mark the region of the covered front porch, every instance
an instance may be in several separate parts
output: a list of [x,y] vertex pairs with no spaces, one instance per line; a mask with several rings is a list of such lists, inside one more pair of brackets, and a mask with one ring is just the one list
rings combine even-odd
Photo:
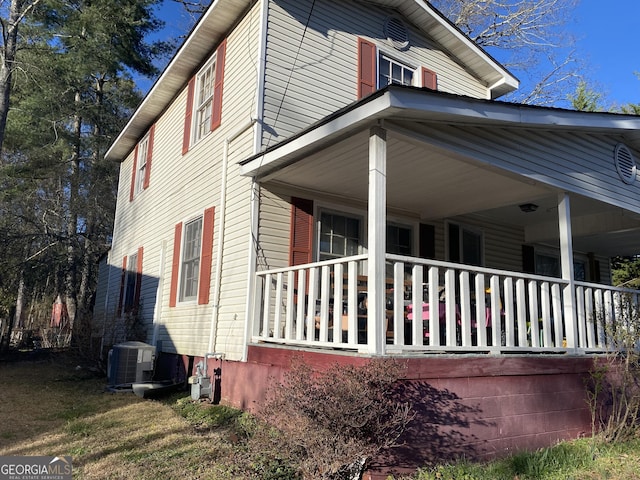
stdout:
[[[254,178],[254,228],[256,269],[250,281],[249,344],[267,343],[359,352],[371,355],[457,352],[586,354],[604,352],[616,347],[610,332],[625,327],[640,300],[639,291],[611,286],[609,258],[615,255],[634,255],[640,250],[640,196],[634,156],[640,123],[636,117],[563,111],[497,103],[392,86],[313,126],[297,136],[242,163],[242,172]],[[283,254],[270,245],[270,235],[284,228],[276,222],[295,222],[293,213],[276,220],[265,212],[271,191],[295,210],[294,197],[312,198],[308,211],[310,255],[303,262],[292,260],[283,265]],[[357,249],[324,255],[322,213],[344,208],[356,217],[362,211]],[[404,253],[394,252],[388,241],[390,224],[405,225],[413,241]],[[431,247],[424,249],[423,225],[432,228]],[[622,144],[626,155],[621,163],[617,153]],[[558,264],[545,270],[545,261]]]

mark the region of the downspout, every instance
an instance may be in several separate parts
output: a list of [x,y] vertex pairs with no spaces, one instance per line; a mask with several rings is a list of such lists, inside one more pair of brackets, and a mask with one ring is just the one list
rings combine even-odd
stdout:
[[[216,262],[213,280],[214,287],[213,310],[212,319],[210,329],[210,337],[207,352],[211,352],[215,352],[215,340],[219,315],[219,306],[221,286],[222,263],[225,233],[228,171],[229,144],[243,133],[254,126],[256,120],[252,118],[224,140],[223,148],[222,165],[220,197],[218,205],[218,227],[219,235],[216,251]],[[208,353],[205,356],[206,363],[206,356],[214,354]]]
[[154,308],[153,325],[152,345],[155,346],[157,351],[161,351],[157,345],[157,340],[159,327],[162,316],[162,301],[161,296],[163,291],[164,277],[165,254],[166,248],[166,240],[161,241],[160,263],[158,283],[156,291],[156,300]]
[[[253,305],[255,294],[255,277],[257,265],[257,251],[259,204],[259,193],[260,185],[253,176],[251,180],[250,207],[250,226],[248,248],[247,290],[245,309],[244,342],[241,361],[247,361],[248,348],[254,312]],[[269,0],[262,0],[261,6],[259,58],[259,63],[257,71],[256,107],[255,116],[257,120],[253,153],[259,152],[262,146],[264,99],[264,81],[266,66],[266,52]]]

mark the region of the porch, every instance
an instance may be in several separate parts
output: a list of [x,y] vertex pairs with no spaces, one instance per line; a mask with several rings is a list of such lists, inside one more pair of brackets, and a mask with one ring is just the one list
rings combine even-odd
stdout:
[[256,295],[252,342],[347,350],[377,355],[385,354],[462,352],[485,353],[534,353],[581,354],[606,352],[616,347],[610,333],[628,326],[632,310],[640,304],[640,291],[603,285],[426,259],[386,254],[386,263],[393,276],[384,280],[384,312],[375,316],[368,304],[369,288],[366,276],[359,275],[369,258],[365,255],[258,272],[256,276]]
[[[241,173],[254,179],[251,264],[255,267],[250,279],[247,328],[250,343],[268,343],[355,351],[371,355],[456,352],[581,354],[605,352],[615,347],[609,333],[628,324],[631,307],[638,305],[640,292],[610,286],[609,259],[616,255],[637,255],[640,232],[640,201],[635,160],[640,124],[636,117],[586,113],[492,102],[392,85],[319,122],[299,134],[241,163]],[[323,221],[331,217],[354,222],[353,251],[333,252],[323,235],[336,233]],[[401,254],[386,243],[390,224],[410,238]],[[537,268],[537,257],[554,259],[554,269]],[[534,269],[524,253],[526,247],[534,250]],[[422,226],[435,228],[436,234],[423,235]],[[305,245],[293,245],[298,236]]]

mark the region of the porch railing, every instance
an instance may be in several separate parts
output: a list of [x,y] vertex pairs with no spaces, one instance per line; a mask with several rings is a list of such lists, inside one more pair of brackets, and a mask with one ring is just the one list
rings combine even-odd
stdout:
[[386,336],[386,352],[534,352],[581,353],[606,351],[615,347],[611,332],[629,326],[630,312],[640,304],[640,292],[585,282],[571,282],[557,278],[387,254],[385,291],[386,305],[385,316],[370,323],[368,318],[367,299],[366,255],[258,272],[256,282],[252,341],[367,351],[369,325],[375,325]]

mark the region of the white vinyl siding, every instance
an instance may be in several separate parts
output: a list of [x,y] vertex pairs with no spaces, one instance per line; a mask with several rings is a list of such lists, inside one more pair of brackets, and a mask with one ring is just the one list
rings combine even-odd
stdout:
[[[212,279],[216,268],[217,245],[222,235],[219,229],[223,141],[255,117],[256,64],[258,60],[259,5],[255,5],[227,38],[227,45],[221,127],[192,147],[186,155],[181,154],[187,91],[185,87],[156,122],[153,155],[153,188],[148,190],[134,202],[128,202],[133,166],[133,152],[121,163],[113,242],[109,257],[109,266],[101,278],[109,278],[108,300],[103,300],[102,312],[114,312],[117,306],[123,256],[144,245],[144,269],[141,290],[141,317],[147,328],[147,341],[152,342],[154,329],[153,320],[158,319],[156,339],[163,351],[191,355],[204,355],[208,350],[213,318],[212,303],[203,306],[191,301],[169,309],[174,226],[209,207],[215,207]],[[229,145],[225,241],[222,272],[223,284],[221,291],[215,347],[226,353],[226,358],[236,360],[244,354],[244,334],[250,229],[250,179],[239,176],[237,162],[253,153],[253,129],[249,128]],[[160,311],[155,310],[157,292],[159,296]],[[212,45],[212,55],[218,45]]]
[[[576,193],[640,213],[640,198],[637,194],[637,185],[626,185],[618,176],[613,159],[613,152],[616,144],[625,140],[605,135],[572,133],[564,135],[560,131],[549,132],[520,129],[516,132],[495,127],[491,129],[437,124],[427,124],[419,131],[425,138],[430,139],[437,145],[447,144],[455,151],[480,161],[569,192]],[[633,151],[634,156],[640,158],[638,151]]]
[[438,74],[438,90],[480,98],[487,98],[487,87],[472,76],[429,38],[407,22],[410,32],[410,45],[405,51],[397,51],[382,33],[384,22],[390,11],[356,2],[329,0],[316,0],[310,12],[310,3],[302,4],[293,0],[269,2],[265,82],[265,101],[263,145],[268,146],[284,139],[312,123],[357,100],[357,36],[365,37],[398,61],[418,68],[424,66]]

